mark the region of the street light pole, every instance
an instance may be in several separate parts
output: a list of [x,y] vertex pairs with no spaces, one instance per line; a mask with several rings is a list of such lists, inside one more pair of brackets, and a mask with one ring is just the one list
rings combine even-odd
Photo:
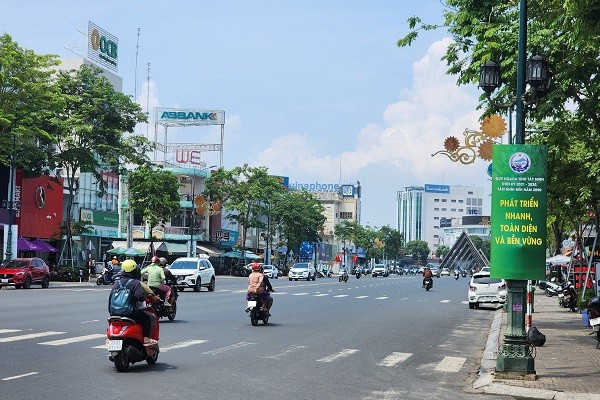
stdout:
[[15,158],[16,148],[16,135],[13,131],[13,138],[10,167],[9,188],[7,205],[8,217],[7,242],[5,257],[6,260],[12,260],[13,257],[12,250],[13,241],[12,240],[13,232],[12,227],[14,223],[14,209],[16,205],[15,203],[14,194],[16,174]]

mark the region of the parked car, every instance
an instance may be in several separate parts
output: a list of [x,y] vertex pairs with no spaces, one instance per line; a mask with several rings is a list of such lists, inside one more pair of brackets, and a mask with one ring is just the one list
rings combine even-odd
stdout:
[[479,308],[480,304],[502,304],[506,302],[507,291],[506,290],[506,284],[504,279],[491,278],[489,273],[483,272],[476,272],[471,278],[469,286],[468,295],[469,307],[470,309]]
[[383,264],[375,264],[373,268],[371,273],[373,277],[382,276],[386,277],[389,276],[389,272],[387,267]]
[[442,268],[441,273],[440,271],[440,276],[450,276],[450,272],[448,268]]
[[312,263],[306,262],[302,262],[300,263],[295,263],[290,270],[288,274],[288,278],[291,282],[292,279],[298,280],[299,279],[305,279],[308,281],[312,279],[314,281],[316,278],[316,271]]
[[279,273],[278,274],[278,269],[273,265],[266,264],[264,265],[263,266],[264,273],[268,278],[273,279],[278,279]]
[[42,288],[49,288],[50,274],[49,268],[43,260],[34,256],[33,258],[17,258],[4,262],[0,267],[0,289],[4,286],[13,286],[18,289],[23,288],[28,289],[32,285],[41,285]]
[[197,292],[201,290],[201,287],[206,287],[211,292],[215,290],[215,271],[209,260],[207,255],[198,255],[198,258],[190,257],[182,257],[175,260],[169,267],[169,269],[176,278],[177,282],[176,289],[182,291],[186,288],[193,288],[193,290]]

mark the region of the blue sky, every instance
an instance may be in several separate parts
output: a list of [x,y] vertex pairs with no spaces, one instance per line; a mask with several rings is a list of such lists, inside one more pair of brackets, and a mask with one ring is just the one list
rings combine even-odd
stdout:
[[[124,79],[124,92],[137,98],[143,109],[153,111],[154,107],[188,107],[226,110],[223,166],[230,168],[243,163],[267,166],[273,175],[290,176],[290,182],[346,183],[360,181],[362,188],[362,224],[371,226],[396,225],[395,194],[404,187],[428,183],[484,187],[487,196],[490,185],[483,159],[467,166],[452,162],[444,156],[430,157],[433,152],[443,149],[443,140],[451,134],[462,141],[464,129],[479,129],[477,105],[479,92],[475,86],[457,88],[454,77],[445,76],[445,65],[439,60],[450,40],[444,30],[423,33],[411,48],[397,48],[396,41],[408,32],[406,19],[416,14],[429,23],[441,23],[443,6],[438,0],[302,1],[273,0],[265,1],[100,1],[96,2],[57,0],[51,2],[3,0],[0,28],[23,47],[41,54],[52,53],[64,58],[77,58],[76,53],[87,54],[87,21],[92,21],[118,38],[119,75]],[[220,127],[213,127],[169,128],[169,142],[218,143]],[[138,128],[138,133],[154,135],[154,123]],[[216,153],[205,153],[207,165],[217,164]],[[484,213],[489,213],[489,201],[484,206]]]

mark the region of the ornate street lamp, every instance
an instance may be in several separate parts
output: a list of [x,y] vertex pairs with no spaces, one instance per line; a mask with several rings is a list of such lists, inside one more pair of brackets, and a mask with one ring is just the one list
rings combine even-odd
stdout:
[[479,83],[479,87],[482,88],[487,95],[489,97],[494,90],[500,86],[500,68],[498,64],[493,61],[487,60],[480,70]]

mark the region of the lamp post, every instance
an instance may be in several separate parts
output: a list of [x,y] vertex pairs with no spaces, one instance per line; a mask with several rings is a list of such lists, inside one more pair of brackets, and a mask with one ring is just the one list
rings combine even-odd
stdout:
[[[204,172],[211,169],[216,168],[216,164],[211,166],[202,168],[197,171],[195,169],[192,176],[191,193],[191,212],[190,219],[191,217],[190,224],[190,257],[195,257],[196,253],[194,243],[195,218],[195,179],[197,175],[196,172]],[[207,215],[207,230],[208,228],[208,217]]]
[[13,256],[12,251],[13,242],[12,238],[13,234],[14,214],[14,210],[19,209],[20,207],[20,201],[15,201],[14,197],[16,173],[15,159],[16,147],[16,134],[13,132],[13,139],[11,157],[10,163],[8,201],[6,202],[6,206],[8,213],[8,217],[7,240],[5,256],[5,260],[12,260]]
[[[508,279],[506,283],[507,287],[507,328],[505,332],[503,344],[499,348],[496,367],[497,377],[519,375],[524,376],[531,375],[535,376],[534,360],[531,348],[527,341],[525,318],[526,291],[527,281],[523,280]],[[525,144],[525,115],[528,109],[533,107],[536,101],[549,91],[551,76],[542,57],[535,55],[526,61],[527,31],[527,0],[519,0],[519,34],[516,95],[514,103],[516,110],[516,132],[513,144]],[[489,61],[482,66],[480,76],[480,86],[488,96],[501,84],[499,67],[495,62]],[[526,83],[531,87],[526,93]]]

